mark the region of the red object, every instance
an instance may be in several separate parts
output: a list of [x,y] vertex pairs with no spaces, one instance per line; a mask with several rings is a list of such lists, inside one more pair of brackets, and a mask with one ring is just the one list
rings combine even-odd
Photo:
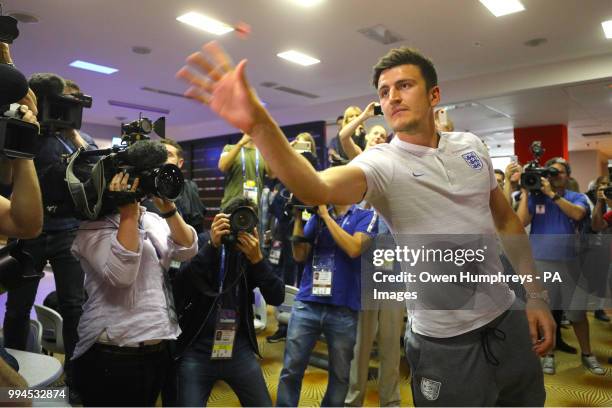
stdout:
[[530,149],[531,142],[538,140],[542,142],[542,147],[546,150],[540,160],[541,166],[548,160],[554,157],[562,157],[567,160],[569,158],[568,153],[568,134],[566,125],[551,125],[544,126],[521,128],[514,128],[514,135],[515,144],[514,145],[515,153],[518,157],[518,161],[523,165],[534,159]]
[[237,34],[240,38],[245,39],[251,34],[251,26],[244,22],[238,22],[234,27],[234,29]]

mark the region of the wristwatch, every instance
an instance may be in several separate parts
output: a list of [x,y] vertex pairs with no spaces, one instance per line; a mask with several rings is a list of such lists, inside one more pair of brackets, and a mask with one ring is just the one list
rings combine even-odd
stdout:
[[556,194],[551,198],[553,200],[551,201],[556,201],[562,198],[558,193],[554,193]]
[[541,300],[547,303],[548,304],[550,304],[550,300],[549,295],[547,290],[541,290],[543,291],[535,292],[527,292],[526,296],[528,300],[532,299]]

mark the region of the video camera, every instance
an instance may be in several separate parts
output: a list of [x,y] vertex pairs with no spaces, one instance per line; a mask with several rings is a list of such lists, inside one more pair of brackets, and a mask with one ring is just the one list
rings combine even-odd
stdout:
[[[67,183],[68,188],[63,200],[58,200],[57,205],[45,205],[45,209],[53,215],[60,216],[70,215],[82,219],[95,220],[101,216],[115,212],[118,206],[139,200],[148,195],[154,195],[174,202],[182,192],[185,177],[177,166],[165,163],[167,159],[167,149],[160,143],[149,140],[148,134],[155,128],[160,136],[165,135],[165,118],[161,118],[153,124],[149,119],[141,117],[137,120],[121,126],[122,132],[122,144],[107,149],[87,150],[81,148],[72,154],[64,157],[65,167],[62,175]],[[108,191],[107,187],[114,176],[122,171],[130,174],[128,184],[132,185],[135,179],[139,177],[139,184],[136,191],[116,192]]]
[[535,160],[530,161],[525,169],[524,173],[521,176],[520,185],[532,193],[537,193],[541,192],[541,177],[545,178],[557,176],[559,174],[559,170],[553,167],[540,167],[539,161],[545,150],[542,146],[541,141],[533,141],[530,147],[530,150]]
[[38,73],[32,75],[29,80],[29,87],[33,90],[37,97],[38,118],[41,128],[42,135],[53,135],[55,131],[66,129],[81,129],[82,121],[83,108],[91,108],[92,104],[92,97],[81,93],[64,94],[64,90],[66,86],[64,79],[52,73]]

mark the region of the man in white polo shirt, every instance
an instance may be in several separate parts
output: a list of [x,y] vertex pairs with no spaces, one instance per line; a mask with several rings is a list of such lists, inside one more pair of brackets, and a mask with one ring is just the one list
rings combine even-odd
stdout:
[[[366,199],[386,221],[394,235],[405,234],[500,234],[503,242],[511,244],[508,235],[513,235],[512,251],[507,254],[519,274],[524,276],[536,273],[523,227],[496,184],[491,163],[484,146],[474,135],[467,133],[437,133],[434,122],[434,109],[441,99],[434,66],[429,60],[411,49],[403,48],[392,50],[375,65],[374,80],[384,115],[396,136],[391,144],[380,145],[365,152],[348,165],[317,172],[293,150],[277,125],[259,101],[245,78],[246,59],[234,68],[224,51],[213,41],[187,58],[188,67],[181,69],[177,75],[193,85],[185,94],[206,105],[230,124],[250,135],[273,171],[286,186],[307,204],[333,203],[350,204]],[[527,296],[526,313],[510,309],[515,297],[504,283],[475,290],[474,299],[480,306],[473,310],[414,310],[407,332],[408,357],[411,365],[413,397],[416,405],[543,405],[545,397],[542,376],[537,356],[546,353],[554,343],[554,323],[546,302],[547,294],[536,279],[525,285]]]

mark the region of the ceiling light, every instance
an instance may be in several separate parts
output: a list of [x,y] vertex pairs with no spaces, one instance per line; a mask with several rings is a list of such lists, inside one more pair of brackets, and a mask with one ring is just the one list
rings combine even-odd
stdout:
[[518,0],[479,0],[494,16],[498,17],[526,10],[522,3]]
[[76,68],[92,71],[109,75],[114,73],[118,71],[118,69],[113,68],[96,64],[83,61],[79,60],[76,60],[69,64],[69,66]]
[[320,63],[320,60],[294,50],[291,50],[283,52],[277,54],[278,57],[288,60],[288,61],[296,63],[300,65],[307,66],[315,64]]
[[608,39],[612,39],[612,20],[608,20],[601,23],[606,37]]
[[234,28],[229,25],[199,13],[195,12],[190,12],[175,18],[181,22],[187,24],[201,30],[217,35],[223,35],[229,32],[234,31]]
[[322,2],[322,0],[292,0],[302,6],[306,7],[310,7],[318,4]]

